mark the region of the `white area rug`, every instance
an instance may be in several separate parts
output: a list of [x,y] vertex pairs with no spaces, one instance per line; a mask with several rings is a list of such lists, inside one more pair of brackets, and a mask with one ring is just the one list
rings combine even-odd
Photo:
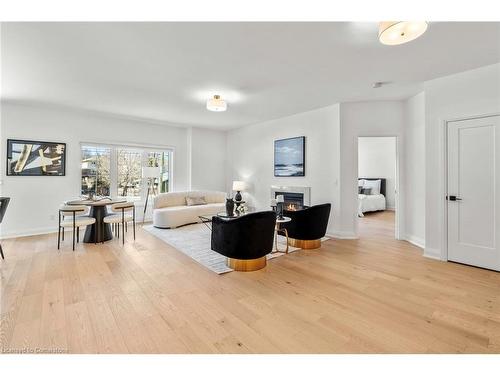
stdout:
[[[144,229],[209,269],[219,274],[234,271],[226,265],[226,257],[212,250],[211,249],[211,232],[209,228],[203,224],[194,224],[172,229],[160,229],[148,224],[142,228]],[[283,236],[278,236],[278,245],[280,250],[286,248],[286,240]],[[284,255],[284,253],[275,253],[266,255],[268,260]],[[300,249],[298,248],[289,246],[289,253]]]

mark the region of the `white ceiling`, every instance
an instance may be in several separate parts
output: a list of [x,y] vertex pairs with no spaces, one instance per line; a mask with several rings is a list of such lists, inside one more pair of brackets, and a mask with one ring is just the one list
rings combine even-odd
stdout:
[[[377,23],[337,22],[333,23],[3,23],[1,33],[2,99],[59,105],[184,125],[227,129],[293,114],[344,101],[402,99],[418,92],[423,81],[494,63],[500,62],[500,23],[431,23],[427,32],[419,39],[401,46],[384,46],[377,41]],[[205,109],[205,100],[216,92],[228,101],[228,112],[214,113]],[[393,82],[379,89],[371,88],[374,81]]]

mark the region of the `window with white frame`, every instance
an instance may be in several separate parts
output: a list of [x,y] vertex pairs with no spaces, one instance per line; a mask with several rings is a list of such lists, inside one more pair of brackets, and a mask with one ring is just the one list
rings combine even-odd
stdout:
[[[81,195],[87,195],[92,194],[98,196],[125,197],[130,201],[145,201],[148,189],[148,183],[154,183],[155,191],[161,193],[170,191],[172,181],[171,172],[172,150],[166,149],[164,150],[146,147],[138,147],[115,145],[81,144]],[[142,177],[142,171],[144,167],[157,167],[158,175],[151,181]]]

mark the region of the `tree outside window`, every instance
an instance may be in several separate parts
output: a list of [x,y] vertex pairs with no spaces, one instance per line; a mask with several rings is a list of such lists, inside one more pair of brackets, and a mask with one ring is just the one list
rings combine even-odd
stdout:
[[141,165],[142,157],[142,153],[143,152],[123,149],[117,149],[117,155],[118,193],[117,191],[118,196],[123,197],[140,198],[142,185],[142,169]]
[[90,194],[108,196],[110,195],[110,171],[111,149],[102,147],[82,146],[82,156],[81,167],[82,173],[81,194],[86,196]]

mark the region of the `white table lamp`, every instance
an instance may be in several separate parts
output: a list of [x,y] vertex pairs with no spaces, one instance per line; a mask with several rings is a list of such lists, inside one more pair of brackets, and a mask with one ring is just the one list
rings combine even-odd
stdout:
[[237,192],[237,194],[235,196],[235,201],[240,201],[242,200],[241,191],[244,191],[246,188],[246,183],[243,181],[233,181],[233,183],[232,190]]

